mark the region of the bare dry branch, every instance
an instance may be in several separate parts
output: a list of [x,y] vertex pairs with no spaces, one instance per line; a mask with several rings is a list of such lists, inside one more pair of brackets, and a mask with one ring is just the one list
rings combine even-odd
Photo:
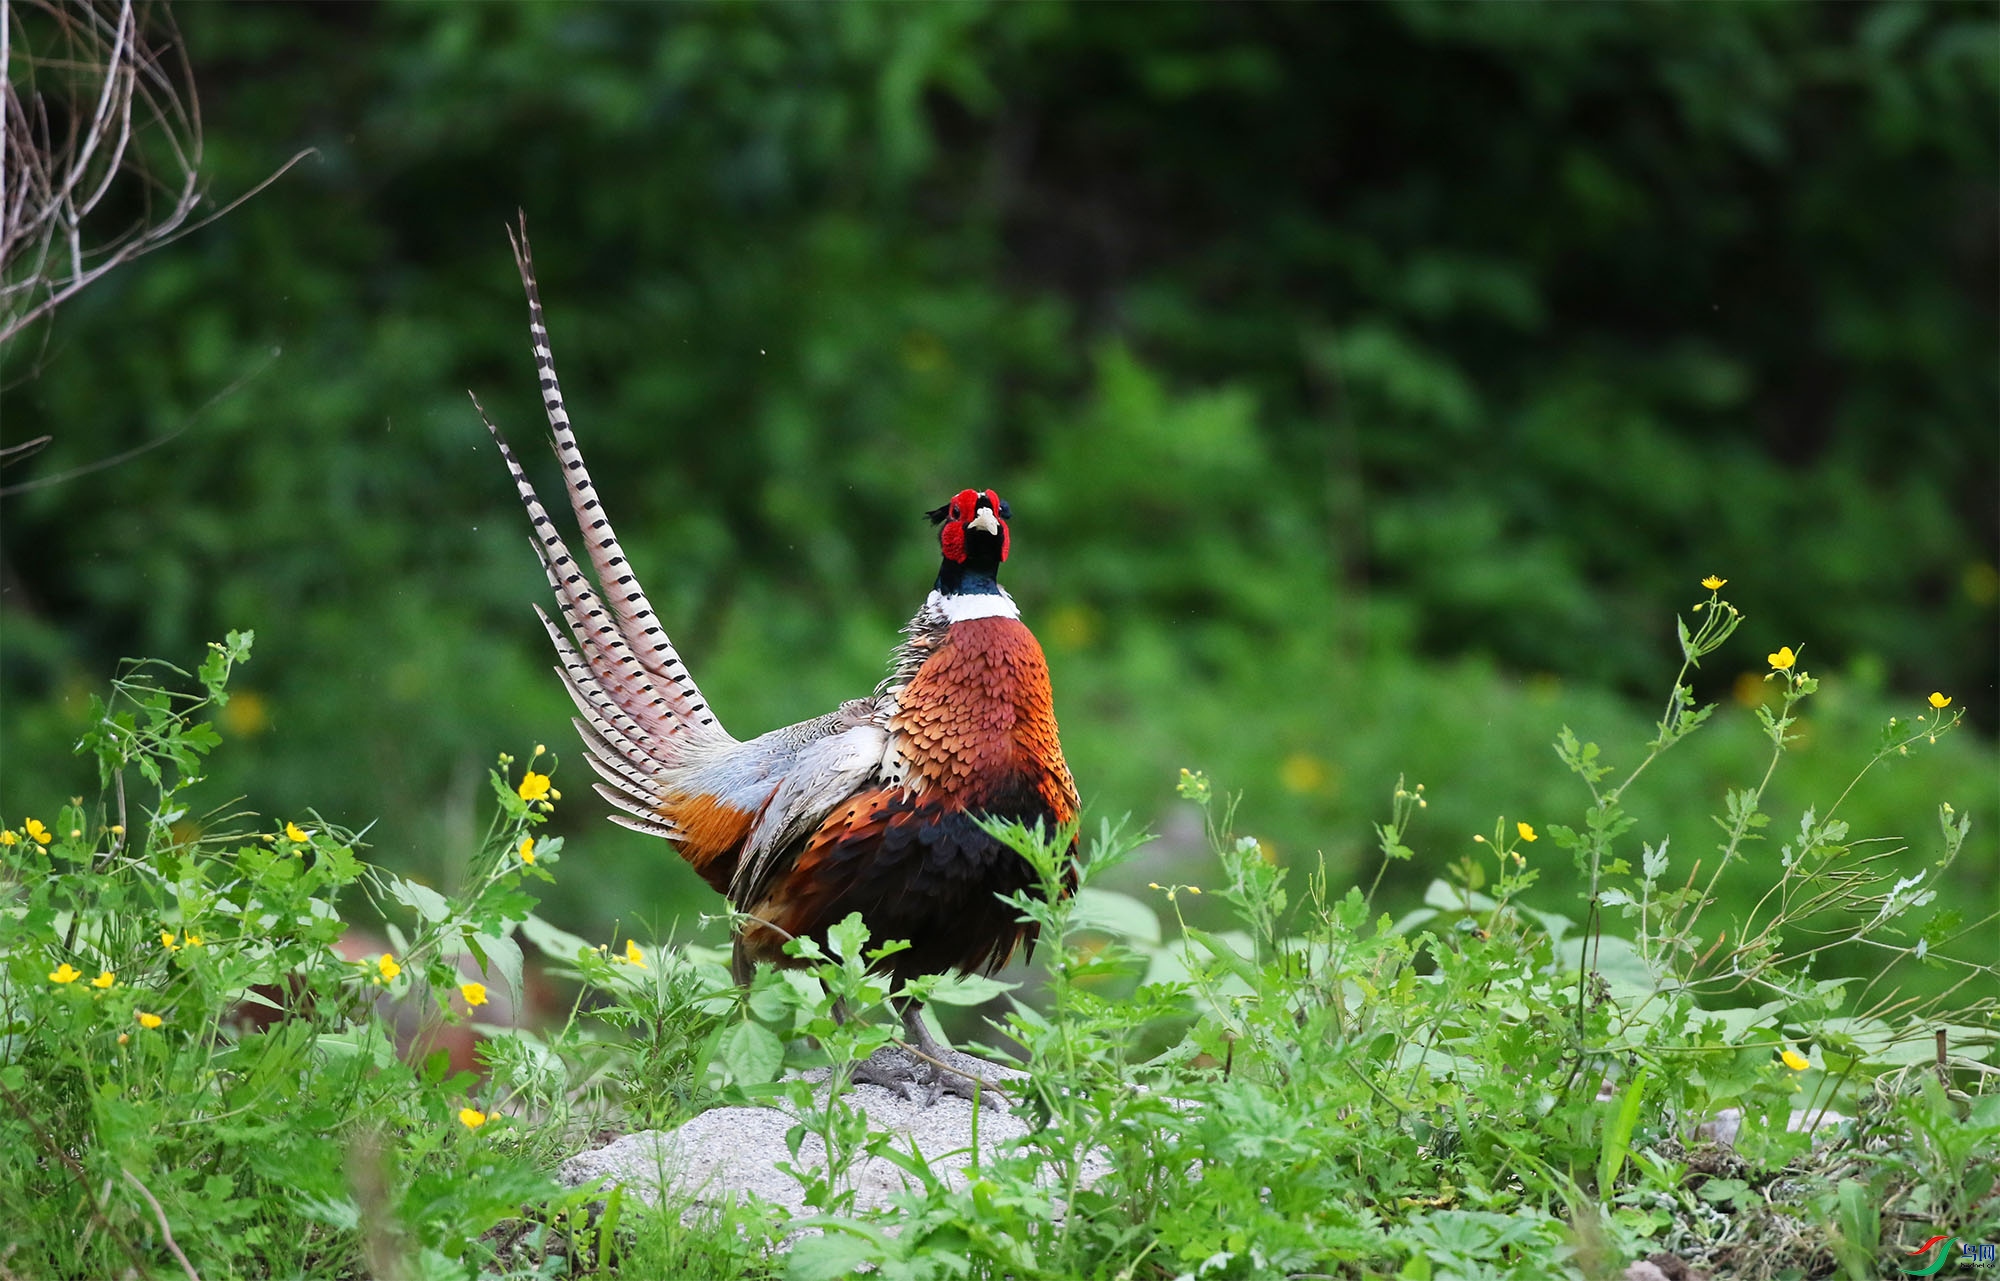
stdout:
[[[105,274],[233,209],[240,200],[195,220],[205,200],[200,184],[203,143],[199,105],[184,45],[163,1],[153,0],[0,0],[0,60],[7,68],[0,117],[0,347]],[[301,152],[248,194],[254,194],[309,153]]]

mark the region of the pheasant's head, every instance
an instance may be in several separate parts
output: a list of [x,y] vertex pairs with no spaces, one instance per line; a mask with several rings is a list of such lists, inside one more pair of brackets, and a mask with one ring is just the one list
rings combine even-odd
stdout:
[[1010,551],[1009,506],[992,490],[965,490],[927,515],[939,528],[940,547],[943,559],[939,577],[939,590],[948,594],[967,591],[997,590],[997,572]]

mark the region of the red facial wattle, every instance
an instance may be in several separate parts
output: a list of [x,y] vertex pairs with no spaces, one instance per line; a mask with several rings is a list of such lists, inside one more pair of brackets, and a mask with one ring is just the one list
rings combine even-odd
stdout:
[[961,490],[942,511],[942,520],[939,534],[941,550],[947,559],[960,564],[966,561],[965,539],[967,526],[976,519],[983,501],[992,514],[1001,538],[999,561],[1005,561],[1010,550],[1011,533],[1001,514],[1002,506],[996,491]]

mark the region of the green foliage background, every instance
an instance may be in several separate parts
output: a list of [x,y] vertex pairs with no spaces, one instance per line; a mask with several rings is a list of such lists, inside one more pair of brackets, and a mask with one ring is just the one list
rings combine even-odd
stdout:
[[[193,657],[230,626],[258,632],[213,768],[261,807],[318,807],[413,873],[445,879],[468,858],[491,754],[540,741],[568,754],[567,710],[527,603],[546,595],[503,471],[463,394],[474,388],[521,445],[541,430],[522,305],[501,225],[526,210],[571,410],[630,554],[727,726],[748,735],[867,690],[935,566],[923,510],[965,484],[999,488],[1017,511],[1009,581],[1050,651],[1071,763],[1094,806],[1175,829],[1174,770],[1194,764],[1247,793],[1240,821],[1287,858],[1322,850],[1351,878],[1399,771],[1431,785],[1411,881],[1421,885],[1494,818],[1566,819],[1582,802],[1546,747],[1560,723],[1607,743],[1642,741],[1678,662],[1671,622],[1715,571],[1751,620],[1699,687],[1731,723],[1669,762],[1645,820],[1693,839],[1761,756],[1747,710],[1766,651],[1792,643],[1827,684],[1775,806],[1825,803],[1866,755],[1876,721],[1946,689],[1990,736],[1996,720],[1996,118],[1995,19],[1986,5],[1479,6],[1414,2],[1363,6],[782,5],[186,6],[179,14],[202,90],[214,193],[233,196],[309,145],[317,156],[218,224],[81,295],[46,333],[5,353],[0,443],[56,437],[13,487],[173,437],[132,460],[0,501],[0,814],[86,790],[66,752],[117,656]],[[574,769],[557,825],[576,835],[556,911],[589,932],[711,906],[666,848],[608,827]],[[1996,759],[1989,739],[1963,735],[1920,768],[1878,773],[1844,813],[1933,854],[1938,798],[1976,815],[1966,895],[1995,902]]]

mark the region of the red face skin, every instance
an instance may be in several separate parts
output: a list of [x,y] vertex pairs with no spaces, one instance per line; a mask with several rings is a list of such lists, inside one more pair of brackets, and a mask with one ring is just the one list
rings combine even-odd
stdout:
[[980,498],[984,497],[999,524],[1002,540],[1000,560],[1004,563],[1010,549],[1010,531],[1005,521],[999,519],[1001,501],[996,492],[989,489],[983,492],[965,488],[952,500],[945,522],[940,531],[941,548],[946,558],[961,564],[965,561],[964,539],[966,522],[976,517]]

